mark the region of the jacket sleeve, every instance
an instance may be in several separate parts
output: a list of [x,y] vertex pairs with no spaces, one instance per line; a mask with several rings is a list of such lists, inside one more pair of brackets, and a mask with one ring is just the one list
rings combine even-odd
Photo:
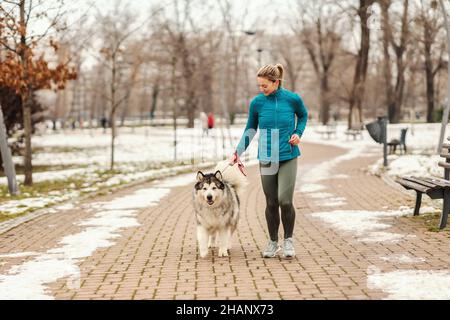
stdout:
[[257,104],[254,98],[250,105],[248,118],[246,128],[245,126],[244,132],[236,149],[238,156],[241,156],[246,150],[250,144],[252,140],[256,134],[258,126],[258,117]]
[[301,97],[297,94],[295,94],[294,103],[295,114],[297,115],[297,125],[294,134],[297,134],[301,138],[305,130],[308,119],[308,111],[304,104],[304,103]]

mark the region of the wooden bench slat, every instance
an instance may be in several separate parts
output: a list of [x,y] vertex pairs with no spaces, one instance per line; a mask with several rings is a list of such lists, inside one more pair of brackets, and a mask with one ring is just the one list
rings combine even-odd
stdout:
[[441,153],[440,156],[447,159],[450,159],[450,153],[444,151],[444,152]]
[[431,182],[424,178],[420,177],[402,177],[402,179],[413,182],[418,183],[430,188],[433,188],[440,187],[438,188],[442,187],[438,185],[433,182]]
[[442,146],[442,148],[446,150],[449,149],[450,149],[450,143],[444,143]]
[[450,186],[450,181],[443,179],[427,177],[423,177],[423,179],[429,182],[434,183],[439,186],[445,188],[445,187],[449,188]]
[[446,169],[450,169],[450,163],[442,162],[442,161],[438,163],[439,166],[444,168]]
[[405,180],[401,178],[397,178],[396,181],[397,182],[408,189],[411,189],[419,191],[423,193],[425,193],[430,189],[422,185],[409,181]]

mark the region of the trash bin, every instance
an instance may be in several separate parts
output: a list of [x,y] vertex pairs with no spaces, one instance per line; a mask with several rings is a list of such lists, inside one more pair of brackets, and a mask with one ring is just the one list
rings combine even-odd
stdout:
[[380,144],[383,144],[383,164],[386,168],[388,166],[387,153],[387,125],[388,119],[385,115],[384,117],[378,117],[378,120],[370,123],[366,125],[367,131],[368,131],[370,136],[374,139],[374,141]]
[[376,142],[380,144],[384,143],[386,140],[386,131],[385,133],[387,119],[385,118],[387,117],[379,117],[378,120],[372,122],[368,124],[366,124],[366,128],[369,134],[373,139]]
[[370,123],[365,125],[368,132],[375,142],[380,143],[380,144],[383,143],[382,138],[382,134],[381,125],[380,121],[374,121]]

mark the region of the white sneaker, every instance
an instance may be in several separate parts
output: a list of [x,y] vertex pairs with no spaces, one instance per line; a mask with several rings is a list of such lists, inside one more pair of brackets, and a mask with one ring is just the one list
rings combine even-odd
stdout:
[[293,258],[295,255],[295,250],[293,244],[293,239],[291,238],[287,238],[289,239],[285,239],[283,245],[283,256],[286,258]]
[[279,246],[277,241],[269,241],[269,242],[265,250],[262,255],[263,255],[263,258],[272,258],[276,256],[277,254],[281,249]]

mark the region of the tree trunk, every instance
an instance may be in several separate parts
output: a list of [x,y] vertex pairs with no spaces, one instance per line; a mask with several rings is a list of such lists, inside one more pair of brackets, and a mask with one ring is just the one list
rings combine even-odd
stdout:
[[192,93],[190,94],[189,94],[186,106],[187,107],[187,111],[188,125],[187,123],[188,128],[194,128],[195,124],[195,119],[196,107],[195,98]]
[[324,72],[322,75],[321,81],[321,85],[320,89],[321,95],[320,100],[321,98],[321,120],[323,124],[324,125],[329,124],[328,123],[330,119],[330,102],[329,100],[330,92],[328,80],[328,72]]
[[173,143],[174,149],[174,162],[178,161],[177,160],[177,99],[176,74],[176,70],[177,60],[175,56],[173,56],[172,61],[172,73],[171,78],[172,84],[171,88],[172,104],[172,113],[173,127],[174,139]]
[[424,67],[425,65],[426,83],[427,109],[427,123],[431,123],[435,120],[434,117],[434,79],[432,58],[431,49],[432,41],[429,27],[427,21],[423,21],[424,25],[424,54],[425,60]]
[[159,83],[156,83],[153,87],[152,96],[152,100],[150,114],[150,118],[153,119],[156,111],[157,106],[158,98],[160,92]]
[[116,56],[114,53],[112,56],[112,68],[111,91],[111,110],[110,114],[111,132],[111,154],[110,171],[114,170],[115,143],[116,131],[116,123],[115,119],[117,106],[116,103],[116,75],[117,71],[116,66]]
[[111,155],[110,170],[112,171],[114,170],[115,158],[115,148],[116,128],[116,124],[115,117],[116,119],[116,114],[115,110],[113,110],[110,115],[111,127],[112,130],[110,131],[112,132],[111,139]]
[[32,154],[31,137],[32,133],[31,110],[31,99],[28,93],[22,96],[23,123],[24,126],[25,142],[24,170],[25,178],[24,185],[29,186],[33,185],[32,170],[33,172],[32,161]]
[[[380,4],[383,18],[383,41],[384,63],[384,69],[386,93],[386,103],[388,110],[388,114],[390,123],[398,123],[401,119],[401,108],[403,100],[405,81],[404,73],[406,68],[403,59],[404,54],[406,51],[407,42],[409,37],[408,14],[409,0],[404,0],[404,9],[402,19],[402,23],[400,44],[396,44],[393,39],[388,10],[391,4],[391,0],[380,0]],[[392,84],[392,71],[391,67],[389,49],[391,45],[393,46],[396,56],[397,79],[395,89]]]
[[428,74],[428,70],[427,69],[426,76],[426,86],[427,106],[427,123],[431,123],[435,121],[434,116],[434,81],[433,77]]
[[403,60],[403,53],[401,53],[397,58],[397,81],[395,89],[395,103],[396,103],[394,115],[392,124],[393,123],[398,123],[401,121],[402,111],[402,107],[404,95],[405,81],[405,64]]
[[[363,123],[362,114],[362,103],[364,98],[366,78],[368,66],[370,43],[370,30],[368,27],[368,21],[369,17],[367,11],[369,6],[373,4],[374,0],[360,0],[360,4],[358,14],[360,18],[361,35],[360,51],[359,49],[353,84],[352,94],[350,100],[348,126],[349,129],[354,126],[353,119],[356,118],[359,123]],[[357,117],[354,116],[355,108],[357,112]]]
[[[23,115],[23,123],[25,138],[25,145],[24,168],[25,179],[24,184],[30,187],[33,183],[32,174],[32,149],[31,145],[32,125],[31,118],[32,90],[28,84],[25,91],[21,94]],[[24,71],[24,81],[28,81],[28,47],[26,43],[26,27],[25,4],[25,0],[21,0],[19,4],[20,12],[20,24],[23,29],[21,35],[21,44],[20,55],[21,61]]]

